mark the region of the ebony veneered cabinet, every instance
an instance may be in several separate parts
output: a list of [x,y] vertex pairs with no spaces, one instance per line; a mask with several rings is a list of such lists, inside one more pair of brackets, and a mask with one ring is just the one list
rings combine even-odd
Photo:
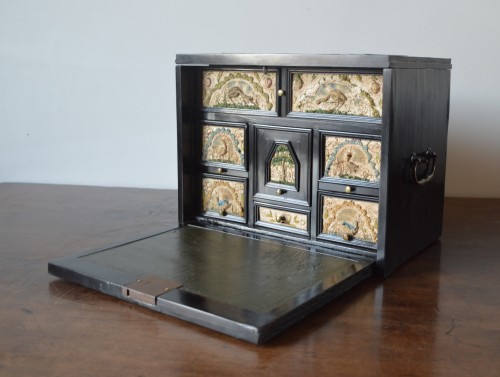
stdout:
[[445,174],[451,61],[447,59],[378,55],[203,54],[176,56],[179,176],[179,227],[162,233],[89,252],[49,263],[49,272],[110,295],[256,343],[262,343],[372,274],[388,275],[404,262],[436,240],[441,235]]

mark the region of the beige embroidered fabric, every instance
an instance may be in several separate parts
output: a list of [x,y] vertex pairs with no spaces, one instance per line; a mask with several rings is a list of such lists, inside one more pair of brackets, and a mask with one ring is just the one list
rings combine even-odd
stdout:
[[307,231],[308,227],[307,215],[305,214],[286,211],[271,208],[267,207],[259,207],[259,220],[267,223],[280,225]]
[[269,168],[270,170],[270,181],[275,183],[293,186],[296,182],[296,165],[291,152],[288,145],[281,144],[277,146],[271,159]]
[[379,182],[380,176],[381,142],[374,140],[346,138],[333,136],[326,136],[324,139],[324,148],[325,152],[324,159],[324,176],[336,178],[352,179],[373,182]]
[[356,239],[376,243],[378,234],[378,203],[357,200],[353,200],[324,196],[323,199],[323,211],[322,218],[323,222],[322,231],[323,234],[329,234],[350,239]]
[[240,109],[255,110],[276,111],[276,72],[270,71],[266,73],[259,71],[239,71],[217,70],[206,70],[202,73],[203,78],[202,103],[204,107],[214,107]]
[[203,178],[202,181],[203,192],[202,197],[202,209],[206,212],[215,212],[219,213],[223,211],[228,215],[243,217],[245,212],[245,188],[243,182],[225,180],[221,179]]
[[299,112],[333,114],[378,117],[382,117],[382,97],[383,79],[382,75],[354,74],[308,73],[292,73],[293,90],[292,99],[292,112]]
[[225,163],[244,166],[245,152],[245,133],[244,129],[239,127],[223,126],[203,125],[203,135],[202,139],[203,161]]

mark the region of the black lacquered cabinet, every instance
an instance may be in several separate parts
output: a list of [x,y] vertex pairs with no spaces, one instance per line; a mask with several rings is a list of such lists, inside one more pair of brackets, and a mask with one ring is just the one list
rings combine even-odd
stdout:
[[179,227],[150,237],[51,262],[48,269],[51,273],[100,291],[254,343],[262,343],[373,274],[388,275],[400,265],[439,238],[441,231],[444,189],[451,61],[446,59],[377,55],[291,55],[209,54],[177,56],[177,99],[179,178]]

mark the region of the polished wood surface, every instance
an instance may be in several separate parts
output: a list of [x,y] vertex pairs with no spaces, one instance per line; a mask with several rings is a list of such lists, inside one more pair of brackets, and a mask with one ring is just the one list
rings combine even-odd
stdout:
[[280,375],[293,376],[499,376],[500,370],[500,199],[446,199],[442,239],[405,264],[387,279],[371,278],[283,333],[264,346],[256,346],[98,293],[50,276],[47,272],[47,261],[176,226],[176,191],[2,183],[0,187],[0,376],[276,376]]

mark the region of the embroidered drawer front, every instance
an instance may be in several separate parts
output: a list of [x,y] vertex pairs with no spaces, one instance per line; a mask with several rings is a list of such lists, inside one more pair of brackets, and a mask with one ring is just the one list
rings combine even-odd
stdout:
[[366,182],[377,183],[380,181],[381,142],[377,140],[350,138],[328,135],[323,135],[323,142],[324,153],[323,158],[323,177],[329,179],[347,179]]
[[380,118],[382,115],[382,98],[383,76],[371,74],[314,73],[312,72],[292,72],[292,97],[291,112],[298,112],[327,114],[350,115]]
[[246,130],[244,125],[210,124],[202,124],[202,161],[209,165],[233,165],[231,167],[242,169],[246,167],[246,156],[245,154],[246,146],[245,136]]
[[309,234],[309,212],[301,212],[288,209],[282,209],[278,207],[275,207],[256,205],[256,213],[257,225],[265,226],[275,228],[279,228],[297,233]]
[[321,219],[320,232],[322,236],[332,237],[340,237],[347,241],[352,241],[357,240],[372,243],[376,243],[378,238],[378,217],[379,207],[378,203],[374,202],[359,200],[355,200],[325,195],[321,195],[321,211],[322,215]]
[[202,106],[208,108],[217,108],[268,111],[276,112],[276,85],[277,75],[276,71],[268,71],[264,73],[262,70],[258,71],[220,70],[203,70],[202,75],[203,84],[202,87]]
[[226,218],[230,220],[245,221],[246,215],[246,184],[244,180],[230,179],[223,179],[212,177],[202,177],[202,210],[206,215]]

